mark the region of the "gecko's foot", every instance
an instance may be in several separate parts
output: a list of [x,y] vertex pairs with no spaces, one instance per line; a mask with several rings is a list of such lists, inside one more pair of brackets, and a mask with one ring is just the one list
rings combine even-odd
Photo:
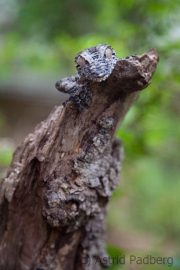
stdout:
[[65,100],[62,104],[65,108],[66,104],[70,101],[70,97],[69,99]]

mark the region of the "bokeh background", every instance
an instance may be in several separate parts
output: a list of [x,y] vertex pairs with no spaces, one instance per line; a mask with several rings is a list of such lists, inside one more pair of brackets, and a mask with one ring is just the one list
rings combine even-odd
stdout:
[[11,161],[13,151],[28,133],[33,131],[35,125],[46,118],[55,105],[59,105],[67,97],[57,91],[54,86],[56,81],[66,76],[75,74],[74,58],[77,53],[85,48],[102,43],[110,44],[117,52],[118,57],[124,57],[134,53],[141,54],[152,47],[157,48],[160,58],[157,70],[153,77],[151,86],[141,92],[140,98],[128,113],[122,126],[117,134],[123,141],[125,155],[120,183],[111,200],[107,221],[107,234],[108,252],[113,256],[126,256],[126,265],[112,265],[111,269],[115,270],[120,269],[128,270],[145,269],[169,269],[168,265],[158,265],[128,264],[128,256],[132,255],[144,257],[148,254],[157,257],[173,257],[173,269],[180,269],[180,123],[180,0],[151,0],[147,1],[139,0],[79,0],[75,1],[71,0],[0,0],[0,177],[4,176]]

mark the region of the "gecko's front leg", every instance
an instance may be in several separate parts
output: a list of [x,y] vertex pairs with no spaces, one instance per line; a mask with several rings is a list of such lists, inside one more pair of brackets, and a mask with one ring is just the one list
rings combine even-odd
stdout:
[[65,78],[57,82],[56,83],[56,87],[60,92],[67,93],[70,95],[69,99],[68,99],[63,102],[63,106],[65,107],[68,102],[72,101],[76,106],[79,112],[81,112],[84,110],[84,106],[82,105],[88,105],[90,104],[92,95],[91,92],[86,89],[86,83],[84,84],[78,84],[79,76],[77,75],[78,76],[73,76]]

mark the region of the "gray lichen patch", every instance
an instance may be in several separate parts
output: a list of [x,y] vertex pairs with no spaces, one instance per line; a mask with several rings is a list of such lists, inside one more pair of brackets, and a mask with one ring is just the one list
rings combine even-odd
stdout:
[[[109,134],[99,134],[94,137],[92,146],[83,157],[82,159],[76,159],[74,164],[74,168],[76,172],[80,175],[80,179],[90,188],[95,188],[95,191],[100,195],[106,197],[110,197],[117,184],[119,175],[120,167],[120,153],[118,153],[119,159],[115,159],[112,155],[112,151],[111,140]],[[121,150],[116,149],[117,152]]]
[[67,176],[55,179],[49,182],[49,186],[45,196],[46,203],[43,209],[43,214],[47,219],[48,223],[53,227],[67,228],[67,232],[74,231],[88,222],[91,218],[99,215],[102,211],[102,204],[104,206],[104,200],[108,201],[118,183],[120,168],[120,164],[122,156],[122,150],[118,141],[111,142],[111,138],[109,134],[104,131],[112,128],[112,121],[107,121],[90,143],[85,152],[81,151],[82,155],[73,159],[73,163],[71,173]]

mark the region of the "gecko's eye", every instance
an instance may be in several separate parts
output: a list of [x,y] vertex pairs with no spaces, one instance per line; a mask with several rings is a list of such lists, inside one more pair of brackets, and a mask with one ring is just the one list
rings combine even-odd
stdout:
[[82,67],[84,67],[86,62],[85,59],[81,56],[79,56],[77,60],[77,64],[81,66]]
[[106,57],[110,59],[112,57],[112,53],[113,53],[111,49],[109,48],[108,47],[105,51],[105,57]]

